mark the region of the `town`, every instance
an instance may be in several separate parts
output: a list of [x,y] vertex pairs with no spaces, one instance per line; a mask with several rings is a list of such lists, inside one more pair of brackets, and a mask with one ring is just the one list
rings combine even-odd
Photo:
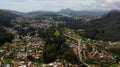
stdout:
[[[94,40],[89,38],[85,38],[81,36],[86,33],[86,31],[82,29],[71,29],[66,27],[62,27],[60,26],[66,23],[64,22],[71,21],[77,21],[81,19],[83,18],[81,18],[71,17],[59,15],[53,15],[55,16],[49,15],[43,15],[45,16],[33,17],[16,17],[16,18],[11,20],[11,22],[13,25],[13,27],[4,27],[5,30],[12,34],[13,34],[14,37],[11,43],[6,43],[0,47],[0,67],[96,67],[107,66],[107,67],[115,64],[117,59],[117,55],[113,55],[110,51],[113,47],[117,47],[117,45],[116,44],[109,41],[98,40]],[[56,55],[57,54],[56,53],[52,55],[49,53],[53,53],[58,51],[58,53],[64,52],[62,53],[64,54]],[[72,51],[71,54],[67,54],[67,52],[63,51],[63,50],[65,50],[69,52]],[[87,21],[85,20],[80,20],[85,22]],[[48,59],[50,59],[50,62],[48,62]],[[62,18],[66,18],[69,20],[64,19]],[[55,49],[58,48],[59,50]],[[65,57],[62,56],[66,55],[65,56]],[[70,19],[73,18],[75,19]],[[54,57],[55,54],[56,56]]]

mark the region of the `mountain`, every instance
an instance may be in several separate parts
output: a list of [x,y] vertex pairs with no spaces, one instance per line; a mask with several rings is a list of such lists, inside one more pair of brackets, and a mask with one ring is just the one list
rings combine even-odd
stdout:
[[5,10],[1,10],[0,8],[0,24],[6,26],[10,26],[11,25],[10,22],[13,18],[17,17],[19,15],[17,15]]
[[34,11],[26,13],[21,12],[12,10],[5,10],[3,11],[8,11],[9,12],[17,15],[30,17],[42,15],[47,14],[54,14],[67,15],[76,15],[81,16],[87,18],[93,18],[98,17],[104,15],[108,13],[108,11],[104,11],[94,10],[73,10],[68,8],[66,9],[61,9],[61,10],[57,12],[47,11]]
[[78,10],[80,11],[76,10],[74,10],[67,8],[69,9],[62,9],[57,13],[63,14],[76,15],[77,15],[89,18],[98,17],[104,15],[108,13],[108,11],[104,11],[92,10]]
[[64,14],[72,14],[76,12],[77,11],[75,11],[71,9],[67,8],[68,9],[61,9],[59,12],[59,13]]
[[46,11],[35,11],[27,13],[26,12],[26,16],[33,17],[33,16],[37,16],[47,14],[56,14],[56,12]]
[[10,12],[17,15],[21,16],[25,16],[27,14],[22,12],[11,10],[7,10]]
[[1,10],[9,12],[13,14],[15,14],[21,16],[25,16],[26,14],[26,13],[18,11],[6,9],[0,9]]
[[90,27],[86,30],[88,30],[87,37],[93,38],[96,39],[108,40],[113,41],[120,41],[120,11],[114,10],[112,11],[106,15],[105,15],[101,18],[93,20],[90,21]]

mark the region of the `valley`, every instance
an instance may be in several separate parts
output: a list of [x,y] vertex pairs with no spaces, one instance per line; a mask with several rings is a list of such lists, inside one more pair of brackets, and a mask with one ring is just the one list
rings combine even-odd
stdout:
[[[0,13],[0,26],[1,24],[0,31],[0,67],[51,67],[119,67],[120,65],[120,48],[119,41],[120,41],[119,37],[120,27],[119,28],[120,12],[118,11],[113,11],[103,16],[102,14],[96,17],[96,15],[93,17],[92,15],[92,19],[88,17],[79,15],[75,15],[76,13],[71,15],[71,12],[69,16],[69,14],[65,14],[58,12],[33,12],[25,14],[19,15],[22,13],[19,13],[8,11],[1,10]],[[38,15],[35,14],[40,14]],[[100,18],[97,17],[102,17]]]

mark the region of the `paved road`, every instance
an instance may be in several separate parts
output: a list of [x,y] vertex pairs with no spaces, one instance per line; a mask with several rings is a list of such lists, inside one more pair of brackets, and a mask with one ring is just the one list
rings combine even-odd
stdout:
[[88,67],[92,67],[90,65],[84,62],[82,58],[82,54],[80,53],[82,53],[82,49],[80,49],[81,42],[80,44],[81,39],[76,39],[71,37],[67,35],[65,35],[65,36],[78,42],[78,48],[77,46],[78,54],[79,58],[82,64],[86,65]]
[[78,40],[78,52],[79,58],[82,63],[88,67],[92,67],[91,66],[83,61],[81,51],[82,53],[82,49],[80,49],[80,44],[81,46],[80,41],[82,40]]

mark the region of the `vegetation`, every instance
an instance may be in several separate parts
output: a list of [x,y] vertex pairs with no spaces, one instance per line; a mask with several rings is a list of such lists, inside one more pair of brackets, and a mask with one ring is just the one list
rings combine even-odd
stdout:
[[6,26],[11,26],[11,25],[10,21],[14,18],[18,16],[17,15],[5,10],[0,10],[0,24]]
[[13,38],[13,35],[5,31],[2,27],[1,25],[0,27],[0,45],[1,47],[3,43],[4,44],[6,42],[11,42]]
[[[19,52],[21,52],[32,53],[27,56],[28,61],[36,62],[41,63],[39,62],[45,63],[49,63],[53,62],[57,59],[64,60],[62,61],[66,61],[69,63],[79,63],[77,53],[80,52],[81,54],[81,58],[83,59],[83,63],[84,61],[89,64],[95,64],[107,66],[111,65],[111,67],[115,67],[118,66],[118,62],[120,61],[120,46],[114,45],[110,42],[105,42],[108,41],[108,40],[113,41],[119,41],[120,39],[120,31],[119,33],[120,27],[120,23],[119,25],[120,19],[120,12],[118,11],[113,11],[106,15],[101,18],[92,20],[88,22],[87,19],[79,18],[77,16],[73,18],[74,17],[69,17],[61,15],[55,13],[49,14],[40,14],[39,16],[23,18],[24,17],[19,17],[15,18],[17,16],[13,14],[6,11],[0,10],[0,25],[1,23],[0,30],[0,45],[2,48],[6,47],[6,52],[13,51],[13,49],[16,54]],[[15,38],[12,42],[16,44],[13,44],[6,45],[3,43],[7,42],[11,42],[13,38],[13,34],[11,34],[7,32],[4,30],[4,26],[6,28],[7,26],[10,30],[8,30],[14,32],[15,36]],[[13,60],[14,56],[10,57],[6,57],[5,56],[4,61],[9,63]],[[41,54],[37,60],[34,57],[34,55],[32,56],[33,53],[39,54],[38,52],[42,53]],[[10,23],[10,22],[14,17],[15,19]],[[80,51],[77,49],[80,48]],[[14,26],[11,26],[11,25],[13,24]],[[107,40],[105,41],[101,41],[103,40]],[[12,27],[9,28],[9,26],[10,26]],[[13,46],[14,48],[10,47]],[[78,42],[75,41],[78,40]],[[4,44],[4,46],[1,45]],[[81,45],[80,46],[80,47],[77,46]],[[85,67],[82,65],[81,65],[81,66]]]
[[120,36],[119,33],[120,35],[119,29],[120,31],[120,22],[119,24],[120,20],[120,16],[119,18],[120,14],[120,12],[118,11],[111,11],[111,12],[99,19],[94,20],[90,21],[90,23],[87,29],[86,28],[87,33],[83,36],[85,37],[95,39],[104,40],[115,41],[119,41],[120,40]]
[[[60,36],[54,36],[56,35],[52,34],[47,38],[45,38],[45,43],[44,52],[43,59],[44,57],[44,62],[47,63],[52,62],[59,58],[59,59],[63,59],[68,61],[69,62],[73,63],[78,62],[78,61],[73,51],[69,46],[68,44],[65,44],[66,40],[64,35],[62,33],[60,34],[58,35]],[[55,29],[51,30],[50,28],[50,31],[56,32],[56,30]],[[59,30],[61,29],[60,27]],[[47,32],[49,32],[48,30]]]

